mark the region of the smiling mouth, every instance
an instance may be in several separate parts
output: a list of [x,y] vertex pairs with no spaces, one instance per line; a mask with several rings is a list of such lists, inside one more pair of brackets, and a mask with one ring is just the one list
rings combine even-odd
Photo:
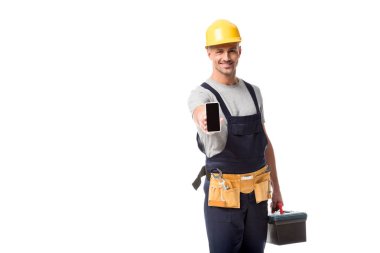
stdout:
[[231,63],[221,63],[220,65],[224,68],[230,68],[234,65]]

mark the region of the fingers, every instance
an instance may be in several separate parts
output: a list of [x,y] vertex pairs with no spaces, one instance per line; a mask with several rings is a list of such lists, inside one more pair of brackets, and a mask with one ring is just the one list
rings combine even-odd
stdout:
[[278,200],[273,201],[272,199],[271,207],[272,213],[273,213],[279,210],[282,212],[283,202],[281,201],[276,201]]
[[[207,124],[206,107],[204,106],[200,106],[195,114],[195,116],[196,122],[200,129],[204,132],[208,134],[209,133],[208,131]],[[221,125],[224,124],[225,120],[224,118],[220,117],[220,123]]]
[[276,206],[277,206],[272,200],[271,205],[271,211],[273,214],[276,210],[277,212]]
[[[200,119],[198,124],[202,130],[206,133],[209,133],[207,127],[207,119],[206,114],[205,114],[201,116],[201,119]],[[224,123],[225,119],[221,117],[220,118],[220,125],[222,125]]]
[[197,122],[199,127],[201,128],[201,130],[207,133],[207,119],[205,111],[198,113],[198,118]]
[[206,114],[202,115],[201,116],[200,123],[199,125],[201,129],[205,132],[207,132],[207,119]]
[[[206,114],[204,115],[202,115],[202,117],[200,121],[199,120],[199,125],[202,130],[206,133],[209,133],[207,127],[207,119]],[[220,117],[220,125],[222,125],[225,120],[224,118]]]

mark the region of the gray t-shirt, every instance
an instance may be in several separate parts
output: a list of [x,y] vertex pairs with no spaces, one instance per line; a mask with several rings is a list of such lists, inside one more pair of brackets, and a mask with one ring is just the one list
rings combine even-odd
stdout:
[[[237,85],[225,85],[217,82],[210,77],[206,82],[219,93],[226,105],[232,116],[243,116],[252,115],[257,113],[256,108],[249,92],[242,79],[240,79]],[[207,134],[202,131],[198,126],[197,129],[200,139],[204,146],[207,157],[211,157],[223,151],[225,147],[228,133],[227,126],[227,121],[220,107],[219,109],[220,115],[223,119],[221,126],[221,131]],[[188,104],[191,114],[193,114],[194,109],[200,105],[210,102],[218,102],[217,99],[212,92],[200,86],[199,86],[192,90],[188,100]],[[262,122],[264,123],[263,103],[260,90],[256,85],[252,85],[254,89],[262,116]]]

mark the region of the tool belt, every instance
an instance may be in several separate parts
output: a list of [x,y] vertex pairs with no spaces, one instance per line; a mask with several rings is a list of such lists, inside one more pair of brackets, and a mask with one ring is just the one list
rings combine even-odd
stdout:
[[200,184],[197,179],[201,180],[199,176],[206,174],[210,180],[208,199],[208,205],[211,206],[229,208],[240,208],[240,193],[250,193],[254,191],[256,202],[256,204],[271,198],[270,171],[269,166],[267,165],[252,173],[238,174],[224,174],[218,169],[213,170],[208,176],[203,167],[204,172],[200,172],[197,178],[193,185],[196,190]]

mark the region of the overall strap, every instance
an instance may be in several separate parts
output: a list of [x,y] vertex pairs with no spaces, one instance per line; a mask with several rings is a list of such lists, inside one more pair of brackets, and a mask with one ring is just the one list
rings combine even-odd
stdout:
[[207,83],[203,83],[201,86],[206,89],[212,92],[216,97],[220,105],[223,112],[227,119],[230,119],[231,117],[231,115],[227,107],[219,93],[213,88],[208,84]]
[[261,115],[259,114],[261,114],[257,99],[254,89],[250,84],[244,81],[245,84],[248,90],[249,91],[252,98],[256,107],[257,114]]

